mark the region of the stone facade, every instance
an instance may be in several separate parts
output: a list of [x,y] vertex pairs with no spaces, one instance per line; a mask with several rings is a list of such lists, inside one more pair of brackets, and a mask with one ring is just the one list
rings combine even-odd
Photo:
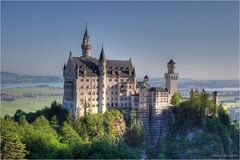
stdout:
[[168,73],[165,74],[166,82],[166,88],[156,87],[151,87],[149,83],[149,78],[145,75],[143,82],[136,82],[136,73],[135,68],[132,63],[131,58],[128,60],[107,60],[103,47],[100,53],[100,57],[98,59],[91,56],[91,49],[92,47],[89,34],[86,27],[81,47],[82,49],[82,56],[73,57],[71,51],[70,52],[67,64],[64,64],[63,70],[64,84],[64,94],[62,106],[70,111],[75,118],[83,116],[86,111],[94,113],[104,113],[109,108],[117,107],[123,110],[127,110],[128,111],[134,108],[140,111],[143,110],[148,110],[155,111],[160,110],[169,106],[171,97],[177,90],[177,84],[178,74],[175,72],[176,64],[172,59],[168,63]]

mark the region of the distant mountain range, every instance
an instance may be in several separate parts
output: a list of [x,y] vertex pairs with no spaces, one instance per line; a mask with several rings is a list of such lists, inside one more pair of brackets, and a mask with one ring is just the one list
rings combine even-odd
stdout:
[[[235,88],[233,87],[239,88],[239,80],[197,80],[182,78],[181,77],[178,81],[178,85],[180,89],[183,88],[187,89],[192,88],[197,88],[201,89],[206,88]],[[40,83],[59,82],[63,82],[63,78],[62,77],[52,76],[38,76],[22,75],[13,73],[5,72],[1,72],[1,83]],[[150,82],[151,86],[165,86],[165,80],[162,76],[161,78],[154,78],[150,79]],[[139,79],[140,82],[143,79]]]
[[43,83],[48,82],[46,83],[51,82],[62,82],[63,80],[63,78],[55,76],[37,76],[23,75],[7,72],[1,72],[1,83]]
[[[178,84],[179,88],[191,88],[195,89],[196,88],[200,89],[213,88],[239,88],[239,80],[197,80],[182,78],[181,77],[178,81]],[[153,86],[165,86],[165,79],[163,78],[153,78],[151,79],[150,80],[150,84]]]

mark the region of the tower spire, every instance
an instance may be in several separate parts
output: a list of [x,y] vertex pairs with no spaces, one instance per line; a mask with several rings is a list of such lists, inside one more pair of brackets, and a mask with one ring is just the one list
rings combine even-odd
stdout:
[[90,36],[88,34],[87,24],[85,30],[83,37],[83,40],[81,45],[82,51],[82,56],[85,57],[89,57],[91,54],[91,48],[92,48],[90,40]]
[[102,43],[102,47],[99,60],[105,61],[106,59],[105,53],[104,50],[103,45]]
[[89,37],[87,27],[87,23],[86,25],[85,31],[84,35],[83,40],[87,39]]

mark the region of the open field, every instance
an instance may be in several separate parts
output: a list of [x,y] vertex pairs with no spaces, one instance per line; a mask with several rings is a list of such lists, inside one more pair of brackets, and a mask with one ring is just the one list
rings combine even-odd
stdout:
[[20,109],[26,112],[33,112],[37,110],[45,107],[46,106],[50,106],[52,101],[56,100],[59,103],[63,102],[62,101],[62,96],[50,96],[50,97],[32,98],[20,98],[10,102],[4,101],[1,102],[1,115],[3,116],[7,114],[13,116],[16,111],[16,110]]
[[33,87],[24,87],[10,88],[6,88],[2,89],[1,93],[7,94],[8,96],[12,96],[16,100],[8,101],[1,100],[1,116],[3,116],[7,114],[10,115],[15,115],[13,114],[17,111],[16,110],[20,109],[26,112],[33,112],[46,106],[50,106],[53,101],[55,100],[59,103],[63,103],[62,102],[63,89],[62,88],[46,86],[37,86]]
[[40,95],[47,96],[54,95],[58,95],[58,96],[63,94],[63,89],[57,87],[41,86],[35,86],[33,87],[22,87],[10,88],[6,88],[2,89],[1,93],[6,93],[12,95],[19,96],[28,94],[31,95],[29,94],[37,95],[42,96]]

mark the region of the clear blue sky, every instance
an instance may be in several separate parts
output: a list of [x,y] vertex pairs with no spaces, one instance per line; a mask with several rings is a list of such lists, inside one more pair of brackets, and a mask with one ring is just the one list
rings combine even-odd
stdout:
[[22,74],[39,75],[54,75],[61,76],[64,62],[68,61],[69,50],[71,50],[74,56],[81,56],[81,43],[86,21],[88,23],[88,27],[93,49],[92,56],[99,57],[101,46],[103,42],[107,59],[128,59],[131,57],[137,71],[137,76],[141,77],[147,74],[151,77],[162,77],[166,69],[166,63],[171,57],[177,62],[177,70],[182,78],[205,79],[237,79],[239,75],[239,5],[237,1],[233,2],[189,2],[185,1],[179,2],[66,2],[1,2],[1,32],[2,44],[1,53],[1,70]]

